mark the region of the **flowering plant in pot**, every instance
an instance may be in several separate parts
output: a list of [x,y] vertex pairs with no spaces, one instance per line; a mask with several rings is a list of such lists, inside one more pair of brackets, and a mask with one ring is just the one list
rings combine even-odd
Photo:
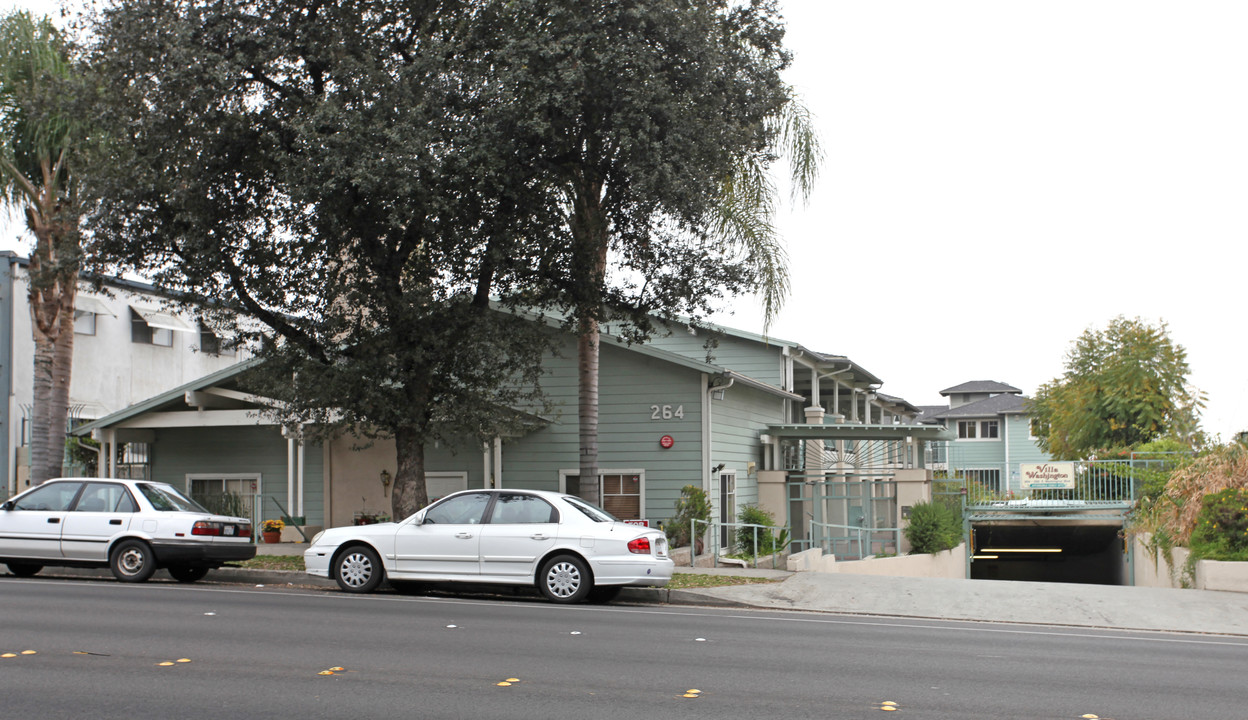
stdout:
[[261,530],[266,543],[272,543],[279,542],[282,529],[285,527],[285,523],[279,519],[266,519],[261,524]]

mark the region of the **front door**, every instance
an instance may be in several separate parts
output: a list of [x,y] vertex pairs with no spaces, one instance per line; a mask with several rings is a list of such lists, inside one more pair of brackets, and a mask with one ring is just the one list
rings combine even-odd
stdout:
[[459,579],[480,574],[480,543],[485,514],[491,498],[491,493],[475,492],[455,496],[433,505],[426,511],[420,524],[410,521],[400,525],[395,536],[395,567],[397,573],[413,573],[429,579]]
[[555,543],[559,530],[557,510],[541,497],[523,493],[500,493],[492,510],[489,522],[481,527],[481,571],[483,575],[503,577],[533,577],[537,571],[536,563]]
[[63,521],[82,486],[82,482],[50,482],[14,500],[12,509],[0,512],[0,540],[3,556],[19,558],[61,558],[60,545]]

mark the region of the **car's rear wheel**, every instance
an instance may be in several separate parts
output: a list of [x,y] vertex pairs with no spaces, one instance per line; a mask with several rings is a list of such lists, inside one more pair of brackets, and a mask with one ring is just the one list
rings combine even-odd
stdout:
[[552,558],[544,564],[538,578],[538,586],[543,595],[553,602],[562,603],[576,603],[584,601],[593,589],[592,576],[585,562],[579,558],[571,555],[562,555]]
[[384,573],[379,556],[368,546],[357,545],[347,548],[336,557],[334,563],[334,578],[341,589],[348,592],[361,593],[371,592],[379,586],[384,579]]
[[177,566],[168,568],[168,572],[172,578],[181,583],[192,583],[203,579],[209,573],[209,568],[203,567],[197,567]]
[[132,539],[120,542],[114,549],[110,558],[110,569],[117,579],[124,582],[146,582],[156,570],[155,558],[151,549],[147,544],[141,541]]
[[18,577],[29,577],[33,576],[42,570],[43,565],[22,563],[8,563],[7,568],[12,574]]

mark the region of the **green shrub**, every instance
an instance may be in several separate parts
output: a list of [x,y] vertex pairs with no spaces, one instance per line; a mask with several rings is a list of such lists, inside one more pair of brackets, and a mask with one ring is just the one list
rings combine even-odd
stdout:
[[770,528],[776,524],[773,515],[754,505],[743,505],[739,511],[737,521],[742,524],[768,526],[768,528],[739,527],[736,532],[737,547],[746,554],[753,555],[755,551],[754,543],[757,536],[757,555],[768,555],[782,552],[789,542],[788,531],[781,528],[778,533]]
[[705,491],[693,485],[687,485],[682,488],[681,494],[676,503],[676,515],[668,521],[665,527],[665,531],[671,547],[681,547],[690,545],[691,521],[709,522],[712,510],[710,501]]
[[1204,496],[1189,543],[1192,556],[1201,559],[1239,561],[1248,560],[1248,489],[1227,488],[1219,492]]
[[962,521],[958,514],[945,503],[919,502],[911,508],[908,525],[903,532],[911,545],[913,554],[936,553],[956,547],[962,540]]

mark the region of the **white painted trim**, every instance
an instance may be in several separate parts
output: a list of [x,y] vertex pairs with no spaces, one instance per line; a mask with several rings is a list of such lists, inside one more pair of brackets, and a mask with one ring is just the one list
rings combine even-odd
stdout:
[[712,436],[711,431],[711,403],[709,385],[709,377],[708,373],[701,373],[700,380],[702,389],[701,398],[702,421],[701,426],[702,443],[701,462],[701,482],[699,483],[704,491],[710,493],[711,451]]
[[141,428],[160,429],[178,427],[261,426],[270,426],[279,424],[271,419],[267,419],[257,410],[205,410],[196,412],[166,412],[146,413],[116,424],[113,428]]

